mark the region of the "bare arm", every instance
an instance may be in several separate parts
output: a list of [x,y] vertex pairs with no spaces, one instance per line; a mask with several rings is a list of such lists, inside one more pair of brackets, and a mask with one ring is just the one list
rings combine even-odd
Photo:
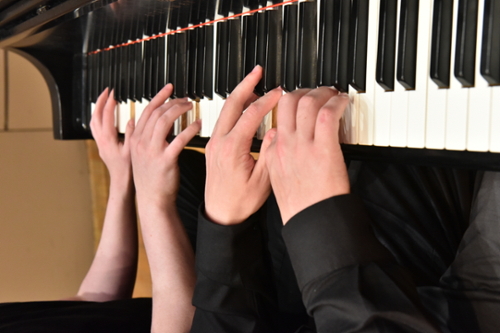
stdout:
[[131,150],[135,185],[137,190],[137,201],[141,227],[152,276],[153,290],[153,309],[152,332],[189,332],[195,308],[191,304],[195,281],[194,264],[194,253],[177,212],[175,202],[179,184],[179,169],[177,163],[178,157],[183,148],[200,129],[200,123],[193,123],[170,144],[165,140],[176,118],[190,109],[193,105],[182,98],[165,102],[172,92],[172,85],[166,85],[151,102],[140,118],[131,140]]
[[108,89],[99,97],[91,123],[92,132],[98,147],[100,155],[107,167],[110,174],[110,191],[101,239],[95,256],[91,266],[79,289],[78,295],[73,299],[91,301],[105,301],[130,298],[132,294],[135,281],[137,265],[137,227],[131,164],[128,140],[133,128],[133,121],[128,124],[125,142],[120,142],[114,124],[114,110],[116,105],[112,92],[108,97]]

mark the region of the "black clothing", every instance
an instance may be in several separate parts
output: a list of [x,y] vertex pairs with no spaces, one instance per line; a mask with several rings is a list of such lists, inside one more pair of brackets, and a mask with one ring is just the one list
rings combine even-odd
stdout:
[[[500,181],[500,174],[438,168],[420,167],[354,161],[349,168],[353,194],[331,198],[309,207],[292,218],[282,230],[283,238],[278,237],[276,221],[263,222],[263,216],[272,216],[276,205],[271,201],[264,210],[238,226],[221,226],[208,221],[200,211],[196,265],[198,277],[193,303],[197,307],[192,332],[316,332],[381,332],[496,332],[500,326],[500,250]],[[288,280],[287,284],[297,283],[309,315],[314,317],[316,329],[301,315],[299,307],[288,307],[284,312],[301,319],[292,325],[283,319],[283,299],[291,299],[278,291],[279,287],[264,283],[270,280]],[[295,272],[280,273],[289,255]],[[279,243],[286,244],[288,252],[279,249]],[[260,246],[267,241],[267,251]]]
[[62,301],[30,302],[10,303],[0,304],[0,332],[5,333],[92,333],[96,332],[109,333],[113,332],[128,333],[150,332],[151,326],[152,305],[150,298],[137,298],[133,299],[105,302]]

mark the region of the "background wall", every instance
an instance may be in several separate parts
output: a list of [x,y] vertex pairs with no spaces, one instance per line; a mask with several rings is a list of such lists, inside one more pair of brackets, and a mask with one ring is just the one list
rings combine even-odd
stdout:
[[17,54],[0,50],[0,302],[57,299],[74,295],[92,260],[94,246],[92,216],[92,209],[86,148],[84,141],[55,141],[52,137],[52,122],[50,98],[45,81],[33,65]]

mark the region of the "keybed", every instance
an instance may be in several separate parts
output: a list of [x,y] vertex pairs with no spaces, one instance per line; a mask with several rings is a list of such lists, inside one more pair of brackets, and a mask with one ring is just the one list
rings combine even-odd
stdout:
[[[500,98],[498,94],[500,75],[500,0],[362,0],[270,1],[258,0],[142,1],[140,7],[130,0],[120,3],[120,9],[104,8],[106,16],[114,19],[102,29],[90,29],[88,41],[88,99],[93,108],[99,94],[106,87],[113,88],[118,102],[118,128],[121,133],[130,117],[138,118],[150,99],[169,81],[175,86],[172,98],[190,98],[194,109],[177,121],[174,130],[174,135],[200,117],[202,121],[201,137],[209,137],[227,97],[246,74],[258,64],[264,68],[264,75],[254,92],[260,96],[280,85],[286,93],[301,88],[331,86],[350,95],[351,103],[342,121],[342,141],[349,144],[455,150],[486,151],[500,152]],[[272,113],[257,132],[258,139],[273,125]],[[88,20],[100,20],[99,15],[91,15]]]

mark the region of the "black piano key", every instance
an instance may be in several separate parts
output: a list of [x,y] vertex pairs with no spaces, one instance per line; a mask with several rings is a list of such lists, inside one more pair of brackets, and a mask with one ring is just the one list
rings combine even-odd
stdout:
[[[282,86],[284,90],[289,92],[295,90],[297,83],[297,77],[296,73],[297,63],[296,61],[297,57],[297,40],[298,36],[297,32],[298,26],[298,3],[294,3],[284,7],[283,39],[282,64]],[[327,1],[327,3],[332,3],[331,1]]]
[[177,44],[176,46],[175,63],[175,73],[174,96],[177,98],[182,98],[187,97],[187,41],[187,33],[188,32],[184,31],[177,34],[176,40]]
[[227,96],[226,90],[227,84],[227,74],[228,52],[228,36],[229,28],[228,30],[229,21],[223,21],[221,22],[217,22],[217,40],[216,44],[217,48],[216,53],[215,83],[215,92],[224,98]]
[[435,0],[434,4],[431,43],[430,77],[439,87],[444,88],[449,87],[450,83],[450,71],[451,65],[450,61],[451,51],[452,27],[453,17],[453,0]]
[[119,101],[127,101],[128,97],[128,82],[129,78],[128,71],[128,47],[124,46],[119,48],[120,64],[120,73],[118,79],[118,85],[117,90],[119,90],[119,97],[120,97]]
[[318,86],[333,86],[334,79],[333,78],[333,72],[334,72],[332,59],[333,59],[335,51],[338,50],[334,46],[334,28],[335,22],[333,18],[335,10],[334,6],[335,2],[334,1],[322,0],[320,7],[319,41],[318,50]]
[[259,1],[257,0],[245,0],[243,1],[244,7],[246,7],[250,9],[250,10],[254,10],[258,8],[259,8]]
[[282,8],[279,7],[274,9],[266,11],[268,32],[267,37],[267,52],[266,56],[265,73],[266,79],[265,77],[264,91],[267,92],[281,85],[281,61],[282,57],[281,53],[282,39]]
[[213,38],[215,38],[214,33],[214,25],[208,25],[204,27],[205,33],[205,39],[203,57],[204,57],[203,64],[203,95],[211,100],[213,98],[214,86],[213,87],[214,72],[213,70],[214,42]]
[[200,29],[193,29],[187,31],[188,42],[188,46],[187,50],[188,54],[187,79],[187,92],[189,97],[194,100],[202,97],[196,95],[197,65],[197,57],[198,35],[197,31]]
[[165,62],[166,58],[166,38],[164,37],[159,37],[158,40],[158,66],[156,70],[157,72],[157,87],[158,93],[166,84],[166,66]]
[[484,16],[481,55],[480,72],[481,74],[489,84],[500,84],[500,0],[485,0],[484,7]]
[[135,52],[135,59],[134,63],[135,73],[134,78],[135,82],[134,95],[134,100],[141,101],[144,96],[144,76],[143,78],[145,65],[143,54],[143,42],[134,44]]
[[167,55],[167,77],[166,79],[167,83],[171,83],[174,84],[175,82],[175,58],[177,42],[176,40],[177,38],[177,34],[171,34],[167,36],[167,46],[168,50]]
[[458,6],[457,36],[456,40],[455,61],[454,76],[460,81],[463,86],[470,87],[474,86],[475,80],[476,46],[477,26],[478,0],[459,0]]
[[150,98],[153,98],[157,94],[159,90],[158,86],[159,74],[159,69],[158,71],[160,59],[159,58],[159,38],[155,38],[150,41],[151,45],[151,52],[152,56],[151,67],[151,94]]
[[205,68],[204,70],[205,52],[205,42],[206,26],[203,26],[196,29],[197,40],[196,53],[196,70],[192,72],[192,76],[191,79],[194,83],[194,94],[199,98],[203,98],[203,83]]
[[243,47],[243,75],[245,76],[251,72],[256,65],[257,36],[257,15],[252,15],[243,16],[243,31],[242,33],[243,39],[242,43]]
[[381,0],[380,5],[379,32],[377,55],[376,78],[377,83],[383,88],[388,91],[394,90],[395,72],[396,33],[397,7],[397,0]]
[[298,61],[297,86],[300,88],[315,88],[317,81],[317,53],[316,49],[317,31],[317,23],[316,19],[317,15],[317,5],[315,1],[305,2],[300,3],[299,24],[298,53]]
[[367,55],[368,18],[369,0],[353,0],[352,4],[351,17],[350,21],[351,27],[349,39],[349,57],[350,61],[349,72],[349,84],[359,92],[363,92],[366,91],[366,77]]
[[228,16],[231,9],[231,0],[219,0],[218,14],[224,17],[226,17]]
[[144,41],[144,64],[145,62],[143,78],[144,82],[144,98],[150,101],[153,95],[152,90],[152,62],[153,58],[152,49],[152,45],[151,40]]
[[348,79],[349,59],[349,32],[350,24],[349,26],[350,16],[350,0],[339,0],[334,2],[334,15],[333,19],[334,23],[333,43],[335,52],[334,51],[332,59],[333,65],[333,86],[340,91],[344,92],[348,92],[349,77]]
[[397,73],[397,81],[407,89],[415,89],[416,83],[416,66],[418,23],[419,0],[401,0],[400,28],[399,29],[398,54]]
[[254,92],[259,96],[263,95],[265,91],[264,87],[266,86],[265,80],[267,79],[266,72],[266,67],[267,47],[268,25],[266,13],[267,12],[264,11],[256,13],[257,19],[257,34],[256,61],[256,65],[260,65],[263,69],[263,74],[262,78],[257,85]]
[[232,19],[228,21],[228,30],[229,28],[228,39],[229,43],[228,48],[228,54],[226,87],[226,91],[229,95],[239,83],[242,79],[242,73],[243,75],[242,66],[243,61],[242,52],[242,42],[241,21],[241,17],[237,17],[239,18]]

